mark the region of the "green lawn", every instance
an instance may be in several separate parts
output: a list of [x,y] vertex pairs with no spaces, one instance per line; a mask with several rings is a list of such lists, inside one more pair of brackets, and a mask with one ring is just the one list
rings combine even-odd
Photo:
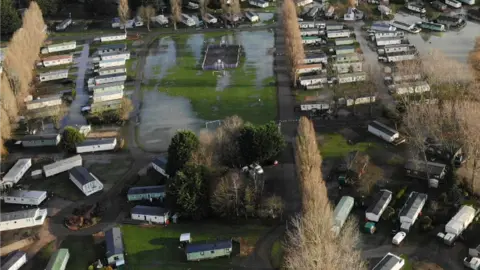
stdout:
[[359,151],[366,152],[370,148],[375,147],[375,144],[370,142],[361,142],[354,145],[349,145],[346,140],[342,135],[338,134],[326,134],[321,136],[323,136],[323,140],[319,144],[319,149],[321,154],[323,158],[335,158],[344,156],[348,153],[352,151]]
[[127,264],[137,270],[158,269],[222,269],[227,268],[231,262],[231,258],[222,258],[197,262],[187,262],[183,250],[178,248],[180,234],[190,232],[193,242],[215,241],[217,239],[241,238],[246,242],[248,246],[253,246],[261,234],[265,233],[268,228],[260,225],[223,225],[216,222],[204,222],[199,223],[181,224],[173,224],[166,227],[159,227],[147,228],[131,225],[126,225],[122,226],[123,236],[127,254]]
[[[217,89],[217,81],[222,79],[222,75],[218,72],[206,71],[201,70],[200,64],[203,60],[202,56],[199,62],[192,52],[192,47],[187,43],[189,35],[179,35],[172,37],[176,44],[177,64],[168,70],[167,74],[160,82],[159,90],[164,92],[172,96],[180,96],[188,98],[191,102],[193,109],[197,114],[199,118],[206,120],[213,120],[222,119],[228,116],[237,115],[248,121],[255,123],[265,123],[269,121],[274,120],[277,112],[276,105],[276,89],[274,77],[270,77],[263,80],[261,87],[257,88],[256,83],[257,69],[251,64],[246,67],[244,57],[242,57],[240,67],[227,71],[230,77],[226,86],[222,90]],[[224,33],[209,33],[206,38],[215,38],[219,41],[218,37],[226,34]],[[148,84],[156,84],[154,80]]]
[[276,240],[273,245],[272,248],[270,257],[271,263],[273,268],[277,269],[281,267],[284,253],[282,244],[281,240]]
[[136,66],[137,60],[138,59],[127,59],[125,63],[127,71],[127,76],[133,79],[136,79],[137,65]]
[[407,255],[401,255],[399,256],[405,260],[405,263],[403,267],[402,266],[402,270],[412,270],[413,268],[412,264]]

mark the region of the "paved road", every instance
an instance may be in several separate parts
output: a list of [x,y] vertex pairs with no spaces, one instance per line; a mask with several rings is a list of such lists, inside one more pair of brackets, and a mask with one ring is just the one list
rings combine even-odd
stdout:
[[80,56],[76,58],[78,68],[76,84],[76,97],[70,106],[68,115],[62,120],[62,128],[68,125],[72,126],[77,125],[86,125],[87,123],[86,119],[81,113],[81,107],[87,103],[89,98],[88,94],[84,88],[85,79],[85,75],[87,68],[89,60],[89,43],[86,43],[83,45],[83,49]]

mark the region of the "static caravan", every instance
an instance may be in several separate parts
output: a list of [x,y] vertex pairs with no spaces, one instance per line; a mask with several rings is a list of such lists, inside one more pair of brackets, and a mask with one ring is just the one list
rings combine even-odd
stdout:
[[97,177],[91,173],[85,168],[81,166],[77,166],[69,169],[69,178],[87,197],[95,193],[103,190],[103,185],[101,181]]
[[25,147],[31,147],[52,146],[57,146],[59,143],[61,138],[60,134],[45,134],[41,135],[27,135],[23,137],[22,142],[22,146]]
[[441,15],[435,19],[437,23],[445,25],[446,28],[458,28],[462,27],[466,25],[466,21],[462,18],[457,16],[453,16]]
[[38,206],[39,205],[47,198],[47,192],[45,191],[22,190],[12,190],[2,197],[5,203],[13,204],[32,205]]
[[352,45],[357,41],[353,38],[350,38],[346,37],[344,38],[339,38],[335,39],[335,46],[348,45]]
[[102,68],[97,70],[97,72],[100,76],[104,76],[108,75],[117,74],[126,73],[127,71],[125,66],[113,66],[115,67]]
[[407,94],[422,93],[430,91],[430,87],[428,83],[424,81],[416,81],[414,82],[407,83],[396,85],[391,86],[393,87],[389,87],[388,91],[392,94],[401,95]]
[[157,199],[162,200],[165,198],[166,194],[166,190],[164,185],[157,185],[159,186],[154,186],[134,187],[130,188],[127,193],[127,197],[128,201],[137,201],[148,200]]
[[114,227],[111,229],[106,231],[105,233],[106,251],[106,255],[107,263],[110,265],[120,266],[125,264],[125,259],[123,239],[121,229],[118,227]]
[[169,176],[166,172],[166,166],[167,162],[166,158],[162,157],[157,157],[151,162],[152,166],[153,169],[162,175],[168,178],[169,178]]
[[[216,17],[209,13],[206,13],[203,19],[205,19],[203,20],[210,24],[215,24],[219,21],[218,20]],[[168,24],[168,21],[167,22]]]
[[131,217],[133,220],[146,221],[150,223],[163,224],[164,224],[168,221],[169,217],[169,212],[163,208],[159,207],[145,206],[138,205],[134,207],[133,207],[131,211]]
[[394,31],[388,32],[382,31],[384,32],[377,31],[371,35],[372,41],[378,39],[378,38],[395,37],[404,37],[405,35],[406,34],[402,31]]
[[122,34],[117,34],[102,36],[99,38],[100,42],[108,42],[113,41],[126,40],[127,36],[126,33],[120,33]]
[[461,2],[468,5],[474,5],[475,4],[475,0],[458,0]]
[[405,138],[401,137],[401,136],[398,131],[397,131],[378,121],[374,121],[368,124],[368,131],[372,134],[386,141],[395,145],[401,144],[401,143],[405,142]]
[[343,30],[344,28],[344,24],[342,23],[327,23],[326,25],[326,29],[327,31],[338,30]]
[[80,155],[76,155],[71,157],[61,160],[55,162],[44,166],[43,169],[45,176],[48,177],[67,171],[73,168],[78,166],[82,166],[82,159]]
[[380,54],[391,53],[404,52],[415,51],[416,49],[414,45],[408,44],[398,44],[396,45],[388,45],[377,49],[377,53]]
[[260,7],[261,8],[265,8],[269,6],[269,3],[265,1],[259,0],[249,0],[248,3],[252,6]]
[[419,193],[414,191],[410,193],[410,194],[400,212],[399,217],[401,225],[401,230],[405,232],[409,231],[411,227],[415,222],[423,208],[428,198],[427,194]]
[[258,14],[254,12],[250,11],[247,11],[246,13],[245,11],[245,15],[250,22],[258,22],[260,20]]
[[54,44],[49,45],[41,49],[41,53],[44,54],[55,53],[57,52],[75,50],[76,48],[76,41],[72,41],[70,42],[66,42],[62,43]]
[[187,244],[185,250],[187,261],[198,261],[206,259],[211,259],[220,257],[229,256],[232,252],[233,248],[231,239],[224,241],[218,241],[211,243],[191,243]]
[[181,22],[185,24],[186,26],[191,27],[196,25],[195,20],[194,22],[193,18],[186,14],[182,13],[181,16]]
[[436,0],[438,1],[435,1],[430,3],[433,8],[443,12],[444,11],[448,8],[448,6],[440,1]]
[[108,83],[97,85],[95,85],[89,88],[89,91],[94,94],[92,95],[97,95],[101,93],[108,92],[124,90],[124,83],[123,81],[121,82],[116,82]]
[[78,154],[83,153],[90,153],[102,151],[109,151],[114,150],[117,144],[117,142],[116,138],[103,138],[105,139],[90,140],[86,140],[76,145],[76,151]]
[[390,23],[382,22],[374,22],[370,28],[370,30],[377,32],[377,31],[382,32],[389,32],[396,31],[396,27],[389,24]]
[[393,62],[397,62],[413,60],[417,58],[418,56],[418,51],[414,48],[410,48],[412,49],[408,51],[404,51],[387,53],[383,56],[378,56],[378,60],[381,61],[390,63]]
[[327,75],[321,74],[320,75],[304,76],[302,76],[298,78],[300,85],[305,86],[311,85],[324,84],[328,82],[328,80]]
[[327,38],[337,38],[346,37],[350,37],[351,33],[351,31],[347,29],[343,29],[345,30],[327,30]]
[[363,61],[363,60],[360,55],[356,53],[351,53],[353,54],[349,54],[339,55],[335,56],[335,62],[337,63],[352,62]]
[[372,270],[401,270],[402,268],[405,264],[405,260],[402,258],[396,255],[391,253],[387,253],[381,260],[380,262],[376,264]]
[[327,111],[330,109],[330,105],[326,103],[312,103],[308,104],[301,104],[300,106],[300,110],[305,112],[305,111],[309,112],[310,111]]
[[307,45],[318,45],[324,43],[323,39],[317,36],[303,36],[301,37],[302,41],[302,44]]
[[194,10],[199,9],[199,4],[189,1],[187,5],[185,6],[187,9]]
[[32,165],[32,161],[31,158],[21,158],[23,159],[18,159],[16,163],[14,165],[2,179],[0,183],[3,185],[12,185],[18,183],[24,175]]
[[415,23],[408,23],[400,21],[393,21],[391,24],[391,25],[396,27],[399,29],[406,31],[410,33],[418,33],[422,30],[421,29],[417,27]]
[[300,33],[302,37],[313,36],[318,36],[320,32],[318,29],[309,28],[307,29],[301,29]]
[[27,257],[25,252],[18,250],[12,252],[5,257],[2,261],[1,269],[4,270],[19,270],[23,265],[27,263]]
[[338,76],[338,82],[339,84],[346,83],[350,83],[354,82],[365,81],[367,76],[365,72],[358,72],[354,73],[350,73],[340,74]]
[[106,45],[102,46],[97,49],[97,53],[100,55],[106,54],[123,52],[127,51],[127,45],[125,44],[113,44],[111,45]]
[[55,96],[48,97],[44,98],[41,98],[35,99],[26,103],[26,107],[28,111],[29,110],[44,108],[52,106],[57,106],[62,104],[62,100],[61,96],[57,95]]
[[98,76],[94,77],[94,83],[95,85],[99,85],[109,83],[118,82],[122,82],[126,81],[127,77],[126,73],[123,73],[121,74],[106,75]]
[[333,65],[338,74],[342,74],[352,72],[359,72],[363,71],[363,63],[362,61],[358,61],[356,62],[348,62],[334,63]]
[[328,56],[324,53],[307,53],[305,56],[304,61],[303,61],[305,65],[311,64],[315,64],[322,63],[327,64],[328,62]]
[[[406,2],[405,5],[406,9],[417,13],[424,14],[426,13],[426,10],[423,3],[417,2]],[[450,0],[445,0],[448,1]]]
[[350,106],[357,105],[374,103],[376,101],[376,97],[374,93],[373,95],[369,96],[362,96],[354,98],[347,98],[346,100],[343,98],[341,98],[346,106]]
[[311,28],[316,29],[325,29],[326,25],[326,23],[321,21],[301,21],[303,22],[298,22],[300,29],[307,29]]
[[422,22],[418,24],[419,27],[423,29],[426,29],[432,31],[443,32],[447,29],[445,29],[445,25],[437,23],[429,22]]
[[97,103],[98,102],[102,102],[120,99],[123,98],[124,93],[123,90],[115,90],[117,91],[112,91],[104,92],[97,94],[96,93],[93,97],[93,104]]
[[73,56],[71,55],[59,55],[55,56],[52,56],[46,57],[42,59],[42,63],[44,67],[49,67],[53,66],[71,64],[73,61]]
[[422,78],[421,74],[415,73],[417,74],[408,74],[392,73],[392,75],[390,76],[386,76],[384,79],[385,81],[390,83],[397,84],[407,81],[417,81],[422,79]]
[[51,72],[41,73],[38,76],[38,77],[40,81],[41,82],[57,80],[64,79],[68,78],[69,70],[67,69],[62,69],[64,70],[49,71]]
[[383,213],[392,199],[392,192],[388,190],[384,189],[382,189],[374,196],[372,204],[370,205],[366,211],[366,219],[370,221],[377,222],[379,221]]
[[126,60],[130,59],[130,52],[126,51],[122,52],[119,52],[105,53],[101,55],[100,56],[100,61],[111,60]]
[[50,258],[50,259],[45,269],[46,270],[65,270],[69,260],[70,256],[69,250],[65,248],[61,248],[54,252]]
[[308,5],[313,3],[313,0],[295,0],[295,3],[297,7],[300,7]]
[[70,18],[66,19],[60,23],[56,26],[56,31],[63,31],[69,26],[72,24],[72,20],[73,19]]
[[313,64],[309,65],[302,65],[298,66],[296,71],[298,75],[299,74],[304,74],[317,72],[321,72],[323,68],[323,65],[321,64]]
[[115,110],[121,107],[122,105],[122,99],[113,99],[115,100],[111,100],[100,102],[96,102],[90,105],[90,112],[94,113],[99,112],[103,112],[108,111]]
[[34,208],[36,209],[23,210],[14,212],[0,212],[0,231],[15,230],[23,228],[31,227],[36,226],[43,225],[44,222],[47,215],[47,209]]
[[375,42],[377,47],[381,46],[394,45],[402,44],[402,43],[404,39],[401,37],[384,37],[380,38],[376,38]]
[[335,47],[335,51],[336,55],[340,55],[347,54],[355,53],[355,47],[353,46],[348,46],[344,45],[346,46],[337,46]]
[[445,4],[446,4],[451,7],[456,8],[461,8],[462,5],[461,2],[454,0],[445,0]]
[[313,7],[308,11],[307,16],[311,18],[317,17],[316,16],[320,10],[318,7]]
[[108,60],[100,61],[94,65],[98,68],[105,68],[119,66],[124,66],[126,63],[126,59],[115,59],[111,60]]
[[440,180],[444,178],[446,173],[446,165],[444,164],[433,162],[427,162],[419,160],[415,160],[411,159],[406,162],[404,166],[405,172],[407,176],[424,180],[429,180],[433,178],[436,179],[440,179]]
[[343,196],[337,205],[336,206],[333,215],[334,224],[332,229],[335,234],[337,235],[339,234],[341,229],[346,221],[354,205],[354,198],[349,196]]
[[448,234],[452,234],[456,236],[458,236],[472,223],[474,219],[476,214],[476,210],[472,207],[467,205],[463,205],[457,213],[451,219],[446,225],[445,228],[445,232]]

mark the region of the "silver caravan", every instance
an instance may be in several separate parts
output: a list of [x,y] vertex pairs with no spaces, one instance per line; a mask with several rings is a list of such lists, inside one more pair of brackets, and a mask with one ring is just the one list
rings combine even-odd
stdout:
[[350,30],[346,29],[342,30],[327,30],[327,38],[331,39],[332,38],[350,37],[351,33],[352,34]]
[[367,74],[364,72],[357,72],[355,73],[351,73],[339,74],[338,77],[338,82],[339,84],[346,83],[357,82],[366,80]]
[[44,166],[43,169],[45,176],[48,177],[58,174],[62,172],[67,171],[77,166],[82,166],[82,159],[80,155],[76,155],[69,158],[64,159]]
[[113,66],[115,67],[102,68],[97,70],[97,73],[101,76],[117,74],[126,73],[127,71],[125,66]]
[[392,94],[400,95],[409,94],[422,93],[430,91],[430,87],[428,83],[424,81],[416,81],[418,82],[405,83],[403,84],[393,85],[389,87],[389,92]]
[[68,69],[64,69],[62,70],[57,70],[44,73],[41,73],[37,76],[41,83],[42,82],[57,80],[69,78],[68,77],[69,70]]
[[377,49],[377,53],[379,54],[403,52],[413,51],[416,50],[415,46],[410,44],[398,44],[394,45],[388,45]]
[[99,102],[103,102],[113,100],[119,99],[123,98],[123,94],[124,94],[123,90],[115,90],[117,91],[113,91],[103,92],[98,94],[94,94],[93,99],[93,103]]
[[412,60],[416,59],[418,56],[418,52],[415,48],[414,50],[403,52],[397,52],[387,53],[383,56],[378,56],[378,60],[381,61],[390,63],[393,62],[398,62]]
[[403,38],[401,37],[384,37],[380,38],[376,38],[375,42],[377,47],[381,46],[394,45],[402,44],[403,40]]
[[304,86],[320,84],[323,84],[327,83],[328,80],[326,75],[320,74],[322,75],[304,76],[299,77],[299,81],[300,85]]

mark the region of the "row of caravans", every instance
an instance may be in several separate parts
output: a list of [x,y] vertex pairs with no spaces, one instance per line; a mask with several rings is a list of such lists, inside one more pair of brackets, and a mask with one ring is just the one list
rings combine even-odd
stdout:
[[60,52],[67,51],[75,50],[77,48],[77,44],[76,41],[72,41],[68,42],[53,44],[48,45],[42,48],[41,49],[41,54],[47,54]]

